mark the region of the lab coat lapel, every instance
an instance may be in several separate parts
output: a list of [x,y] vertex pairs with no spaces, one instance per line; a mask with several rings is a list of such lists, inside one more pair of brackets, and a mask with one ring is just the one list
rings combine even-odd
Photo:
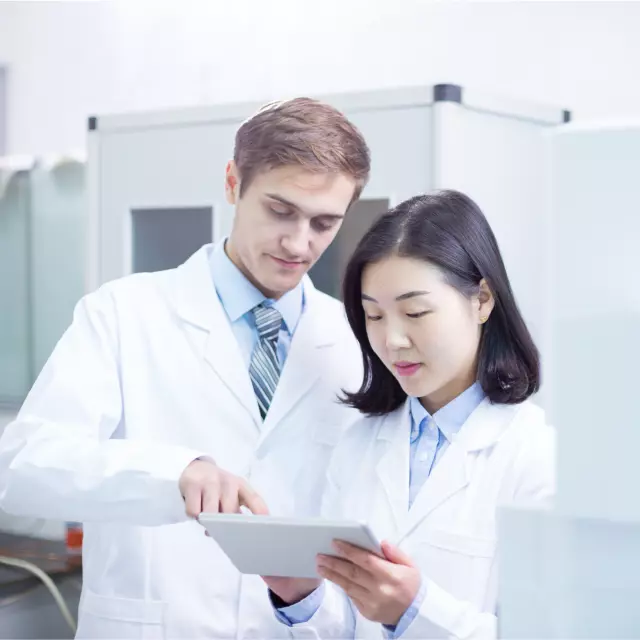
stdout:
[[410,418],[409,403],[407,402],[399,410],[385,418],[378,434],[382,452],[376,466],[376,474],[381,485],[392,514],[396,530],[402,530],[406,523],[409,498],[409,490]]
[[416,497],[409,511],[406,523],[406,527],[403,531],[402,538],[407,535],[422,521],[426,518],[440,505],[467,486],[469,482],[469,453],[456,442],[452,442],[447,449]]
[[209,247],[204,247],[193,256],[183,265],[175,271],[175,298],[178,315],[190,325],[190,330],[207,332],[203,340],[203,358],[246,410],[259,429],[261,421],[253,387],[239,346],[231,328],[230,323],[216,292],[209,261]]
[[469,484],[474,461],[481,451],[490,447],[496,442],[511,422],[518,408],[512,405],[493,405],[486,398],[470,416],[442,456],[419,492],[409,512],[406,529],[402,532],[403,539],[437,508]]
[[304,279],[305,307],[291,341],[291,345],[269,410],[265,418],[262,433],[263,440],[269,433],[293,408],[311,388],[321,375],[320,360],[322,356],[322,350],[330,348],[336,341],[333,334],[329,315],[323,312],[323,303],[309,278]]

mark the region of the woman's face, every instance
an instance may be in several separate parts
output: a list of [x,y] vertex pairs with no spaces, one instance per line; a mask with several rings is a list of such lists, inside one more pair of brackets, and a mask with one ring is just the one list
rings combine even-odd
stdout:
[[369,340],[375,353],[396,378],[407,395],[420,398],[428,411],[435,412],[469,387],[476,379],[477,356],[482,325],[493,309],[493,299],[483,280],[478,295],[468,298],[446,282],[443,272],[433,264],[417,259],[391,256],[364,268],[362,279],[362,300]]

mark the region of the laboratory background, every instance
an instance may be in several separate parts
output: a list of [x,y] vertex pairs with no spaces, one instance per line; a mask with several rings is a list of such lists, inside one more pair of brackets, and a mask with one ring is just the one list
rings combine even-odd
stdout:
[[[12,419],[66,327],[80,298],[104,283],[131,273],[176,267],[203,244],[227,235],[234,212],[224,199],[223,180],[238,125],[268,101],[298,96],[321,98],[342,110],[362,131],[373,153],[371,180],[333,244],[310,274],[317,287],[339,298],[342,270],[355,244],[377,215],[410,196],[440,188],[460,189],[478,202],[496,233],[517,298],[542,355],[543,387],[536,398],[558,430],[557,499],[551,511],[508,510],[501,515],[500,635],[506,638],[640,638],[640,421],[637,406],[640,352],[640,2],[472,2],[411,0],[245,0],[244,1],[0,2],[0,429]],[[0,638],[72,638],[81,584],[81,525],[0,514]]]

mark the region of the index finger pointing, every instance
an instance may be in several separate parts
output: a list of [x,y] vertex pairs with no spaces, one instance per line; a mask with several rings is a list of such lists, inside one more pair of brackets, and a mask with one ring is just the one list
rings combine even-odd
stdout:
[[247,484],[245,483],[240,487],[238,496],[239,498],[239,504],[247,507],[254,515],[269,515],[269,511],[267,505],[260,495]]

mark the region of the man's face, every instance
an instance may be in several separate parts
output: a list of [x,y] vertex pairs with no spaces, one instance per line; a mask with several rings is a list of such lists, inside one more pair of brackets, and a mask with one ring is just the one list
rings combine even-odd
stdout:
[[354,194],[356,183],[352,178],[341,174],[325,174],[311,173],[297,166],[282,167],[256,175],[240,198],[240,177],[232,161],[227,168],[226,185],[227,200],[236,207],[232,232],[227,247],[228,255],[250,281],[265,295],[271,298],[277,298],[296,287],[304,275],[312,267],[336,236]]

